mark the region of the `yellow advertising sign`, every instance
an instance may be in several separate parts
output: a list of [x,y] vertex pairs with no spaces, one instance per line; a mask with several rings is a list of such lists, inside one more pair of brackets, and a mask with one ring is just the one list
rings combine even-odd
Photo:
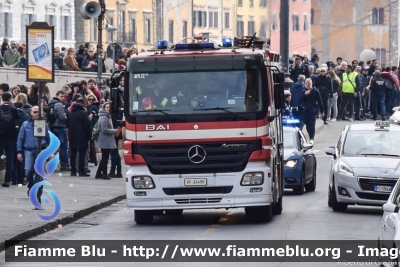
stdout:
[[28,28],[27,33],[27,51],[28,55],[27,70],[27,81],[46,81],[53,82],[53,28]]

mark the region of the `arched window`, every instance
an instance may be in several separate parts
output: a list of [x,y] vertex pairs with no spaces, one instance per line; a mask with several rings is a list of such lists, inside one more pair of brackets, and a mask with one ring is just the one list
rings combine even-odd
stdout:
[[378,24],[378,9],[376,8],[375,7],[372,11],[372,24]]
[[311,24],[314,24],[314,20],[315,10],[312,8],[311,7],[310,16],[311,16],[310,21]]

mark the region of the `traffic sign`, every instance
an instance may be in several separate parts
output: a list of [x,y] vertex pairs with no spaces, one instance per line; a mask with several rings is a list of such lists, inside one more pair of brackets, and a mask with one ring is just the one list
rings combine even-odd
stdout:
[[122,54],[122,47],[117,43],[112,43],[108,46],[107,51],[107,56],[111,58],[113,58],[113,46],[115,50],[115,59],[121,58],[120,57]]

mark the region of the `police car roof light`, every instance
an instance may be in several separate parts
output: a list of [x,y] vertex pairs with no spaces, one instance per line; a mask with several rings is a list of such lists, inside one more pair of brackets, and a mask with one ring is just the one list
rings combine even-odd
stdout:
[[232,47],[232,38],[223,38],[222,41],[223,47]]
[[215,48],[213,43],[196,43],[192,44],[176,44],[175,46],[175,50],[200,50],[215,49]]
[[286,123],[300,123],[300,120],[296,119],[286,119]]
[[167,41],[165,40],[158,40],[157,43],[157,49],[167,49]]

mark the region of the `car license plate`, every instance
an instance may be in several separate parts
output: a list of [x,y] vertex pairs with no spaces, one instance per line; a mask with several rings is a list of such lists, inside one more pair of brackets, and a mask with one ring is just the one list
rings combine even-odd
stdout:
[[187,186],[206,186],[207,184],[207,179],[185,179],[184,181],[184,185]]
[[392,187],[390,186],[383,186],[375,185],[374,187],[374,191],[377,192],[390,192],[392,191]]

